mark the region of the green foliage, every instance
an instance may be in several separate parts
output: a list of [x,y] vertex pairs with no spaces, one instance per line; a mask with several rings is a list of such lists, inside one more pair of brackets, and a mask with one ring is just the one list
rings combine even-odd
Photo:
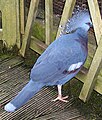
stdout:
[[[37,22],[34,22],[32,29],[32,36],[33,36],[42,41],[43,42],[45,42],[45,28],[44,23],[40,21],[35,21]],[[52,41],[54,41],[56,36],[56,30],[53,30],[52,35]]]
[[45,40],[45,29],[43,25],[42,26],[40,22],[36,22],[33,24],[32,31],[32,36],[33,36],[42,41],[43,43]]
[[89,56],[88,56],[86,61],[84,65],[86,68],[89,68],[92,61],[92,58]]

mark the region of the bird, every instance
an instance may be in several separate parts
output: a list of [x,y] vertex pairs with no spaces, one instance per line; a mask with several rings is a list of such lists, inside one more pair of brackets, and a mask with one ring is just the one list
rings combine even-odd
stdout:
[[[68,26],[63,30],[65,31],[63,35],[63,32],[60,37],[59,37],[47,47],[47,48],[37,60],[32,69],[31,70],[30,76],[30,80],[25,86],[18,94],[17,96],[4,106],[4,109],[8,112],[13,112],[17,110],[23,106],[25,104],[38,92],[45,86],[52,86],[57,85],[58,89],[58,96],[53,100],[51,101],[55,101],[59,100],[63,102],[67,102],[67,100],[68,96],[63,97],[62,94],[62,85],[63,85],[74,77],[80,70],[84,64],[87,58],[88,52],[88,31],[92,25],[92,24],[89,13],[88,11],[81,11],[71,19],[70,20],[71,23],[67,23],[66,25]],[[67,32],[70,31],[69,33]],[[70,27],[71,25],[71,29]],[[66,35],[65,33],[66,31]]]

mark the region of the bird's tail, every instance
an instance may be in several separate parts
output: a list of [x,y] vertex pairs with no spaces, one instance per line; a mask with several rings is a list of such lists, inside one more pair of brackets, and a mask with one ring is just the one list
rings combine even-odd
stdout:
[[32,80],[30,80],[28,84],[24,87],[14,99],[7,104],[5,105],[4,109],[9,112],[13,112],[18,109],[22,106],[36,94],[43,86],[43,84],[38,84],[40,83],[35,82]]

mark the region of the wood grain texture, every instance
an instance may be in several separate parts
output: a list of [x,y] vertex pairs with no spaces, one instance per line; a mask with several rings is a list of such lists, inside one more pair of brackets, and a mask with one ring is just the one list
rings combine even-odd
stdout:
[[28,45],[30,43],[30,39],[32,24],[33,22],[36,17],[36,14],[38,6],[39,0],[31,0],[30,6],[29,10],[28,17],[25,29],[25,33],[23,38],[22,45],[20,52],[21,55],[24,56]]
[[[76,0],[66,0],[65,5],[63,11],[63,12],[60,23],[57,34],[56,38],[59,36],[61,31],[64,27],[66,23],[71,16],[76,2]],[[63,28],[60,28],[61,27]]]
[[45,42],[48,46],[52,41],[52,37],[53,25],[53,0],[45,0],[45,22],[46,34],[46,38]]

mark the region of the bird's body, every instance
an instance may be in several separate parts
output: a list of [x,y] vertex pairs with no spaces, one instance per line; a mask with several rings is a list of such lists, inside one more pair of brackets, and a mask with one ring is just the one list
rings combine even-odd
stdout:
[[29,83],[24,87],[16,97],[5,106],[5,110],[9,112],[13,112],[22,106],[39,91],[42,87],[47,86],[57,85],[58,87],[58,97],[53,101],[60,100],[65,102],[65,100],[64,99],[68,97],[62,97],[61,90],[61,86],[64,84],[76,75],[79,71],[83,65],[87,57],[88,51],[87,46],[88,40],[87,33],[90,27],[90,26],[85,23],[92,23],[90,22],[89,15],[84,19],[88,21],[86,22],[84,20],[83,26],[81,22],[81,27],[79,24],[79,26],[74,32],[69,34],[64,34],[60,36],[62,37],[57,38],[54,42],[49,45],[48,47],[42,54],[38,59],[33,67],[31,71]]
[[[56,85],[60,84],[62,85],[64,84],[73,77],[75,76],[80,69],[81,67],[84,63],[86,59],[87,55],[87,36],[87,32],[86,35],[84,37],[80,34],[84,34],[85,31],[81,28],[79,28],[79,29],[75,31],[75,33],[63,35],[52,43],[38,59],[31,71],[31,76],[30,74],[31,79],[37,82],[42,83],[47,86],[48,85],[53,86],[51,85]],[[71,70],[69,70],[70,66],[74,64],[78,65],[76,64],[80,63],[82,65],[77,68],[76,67]],[[83,44],[79,44],[82,42],[83,40]],[[81,32],[82,30],[83,32],[83,33]]]

